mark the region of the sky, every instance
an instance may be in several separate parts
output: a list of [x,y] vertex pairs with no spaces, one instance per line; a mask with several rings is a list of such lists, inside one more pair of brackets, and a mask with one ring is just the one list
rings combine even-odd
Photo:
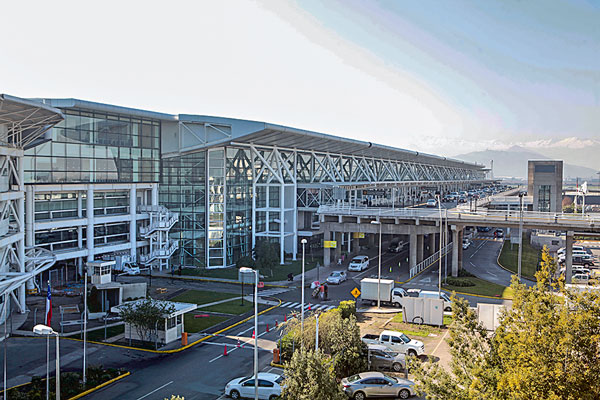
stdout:
[[[115,1],[91,2],[55,0],[24,2],[14,1],[3,4],[3,39],[0,43],[0,92],[22,97],[69,97],[164,112],[222,116],[264,121],[447,156],[478,150],[507,148],[514,145],[575,149],[600,143],[600,0],[588,1],[535,0],[439,1],[310,0],[208,1]],[[579,165],[598,163],[592,159],[580,161]]]

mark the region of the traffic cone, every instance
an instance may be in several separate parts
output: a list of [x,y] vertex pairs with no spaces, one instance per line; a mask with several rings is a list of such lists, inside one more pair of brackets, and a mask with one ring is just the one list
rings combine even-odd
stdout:
[[309,303],[308,307],[308,311],[311,311],[311,304]]
[[224,346],[224,351],[223,356],[228,356],[227,349],[227,345]]
[[275,325],[276,329],[278,326],[278,322],[279,321],[275,320]]
[[253,339],[255,339],[255,332],[253,329],[252,338]]
[[284,322],[287,322],[287,314],[284,314]]
[[269,326],[267,322],[266,327],[266,332],[269,332]]
[[238,337],[236,347],[239,348],[240,346],[240,340]]

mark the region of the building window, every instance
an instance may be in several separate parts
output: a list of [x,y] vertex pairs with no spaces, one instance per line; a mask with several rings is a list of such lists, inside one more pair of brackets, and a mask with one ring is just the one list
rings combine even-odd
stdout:
[[538,211],[545,212],[549,212],[550,210],[550,202],[551,186],[549,185],[540,185],[538,193]]

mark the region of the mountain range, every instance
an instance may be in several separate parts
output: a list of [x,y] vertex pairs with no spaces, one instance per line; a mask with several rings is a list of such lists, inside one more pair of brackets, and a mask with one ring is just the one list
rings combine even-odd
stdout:
[[522,178],[526,179],[527,175],[527,166],[528,160],[542,160],[546,159],[563,160],[563,179],[578,178],[586,180],[598,179],[598,170],[573,163],[573,160],[579,163],[585,160],[595,160],[600,154],[600,141],[594,141],[596,145],[582,148],[556,147],[539,147],[534,150],[518,146],[513,146],[505,150],[492,150],[476,151],[457,155],[453,157],[461,160],[483,164],[487,167],[490,167],[490,161],[493,160],[494,164],[493,172],[495,177],[507,177]]

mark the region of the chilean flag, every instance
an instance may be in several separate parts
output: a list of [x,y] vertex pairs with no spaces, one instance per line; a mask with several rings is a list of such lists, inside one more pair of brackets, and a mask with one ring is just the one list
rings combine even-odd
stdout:
[[51,326],[52,311],[51,290],[50,286],[50,282],[48,282],[48,286],[46,304],[46,326]]

